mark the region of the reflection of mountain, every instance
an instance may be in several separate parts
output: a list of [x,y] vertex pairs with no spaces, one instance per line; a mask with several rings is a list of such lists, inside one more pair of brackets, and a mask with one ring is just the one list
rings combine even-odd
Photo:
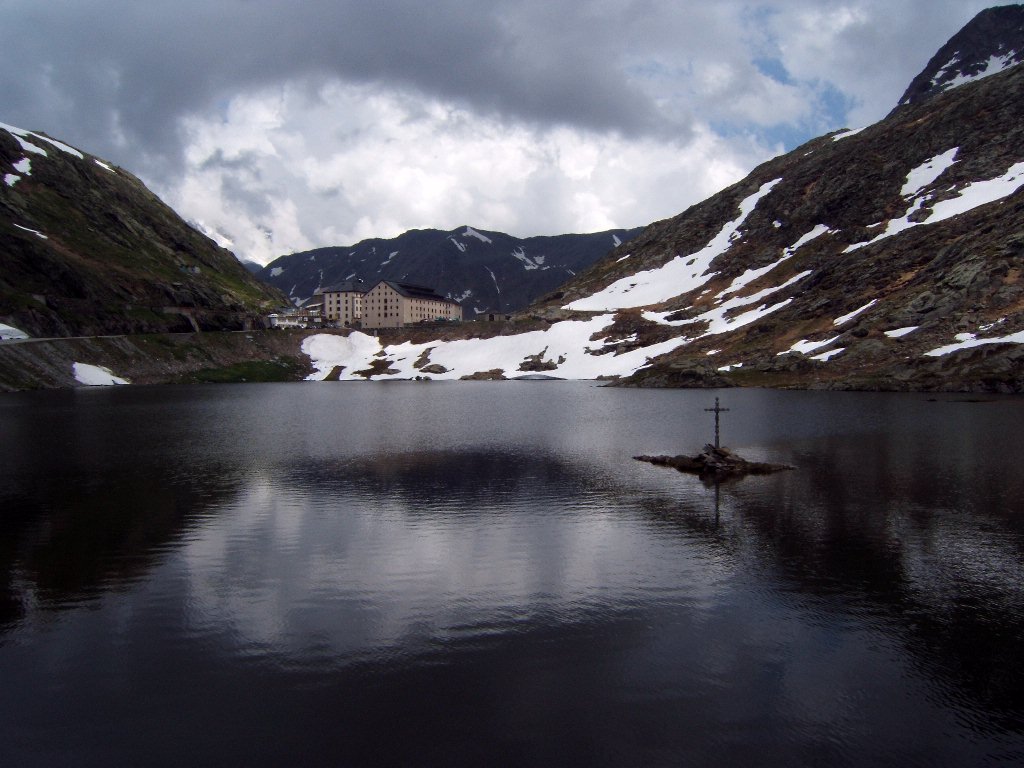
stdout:
[[[361,498],[380,500],[390,505],[399,504],[412,515],[447,514],[453,507],[464,508],[466,514],[502,515],[547,503],[570,504],[578,497],[594,491],[598,479],[586,465],[547,453],[510,453],[494,450],[421,450],[396,453],[381,453],[342,461],[291,466],[279,481],[307,492],[332,494],[357,492]],[[552,513],[558,513],[559,507],[552,507]]]
[[48,477],[45,482],[6,489],[0,494],[3,510],[0,557],[0,629],[14,624],[22,617],[26,588],[31,592],[31,600],[46,608],[74,607],[83,601],[99,598],[106,591],[122,589],[143,579],[165,553],[176,546],[207,510],[235,494],[228,476],[201,473],[187,480],[166,473],[136,472],[128,465],[99,474],[82,474],[72,471]]

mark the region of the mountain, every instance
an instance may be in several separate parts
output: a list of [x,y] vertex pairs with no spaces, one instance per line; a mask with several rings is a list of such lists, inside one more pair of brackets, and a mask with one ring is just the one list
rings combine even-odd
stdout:
[[[622,353],[675,339],[677,346],[634,374],[632,383],[655,385],[702,383],[860,388],[1024,391],[1024,125],[1024,66],[1012,67],[950,87],[915,92],[883,121],[858,131],[845,131],[818,138],[755,169],[747,178],[673,218],[656,223],[532,308],[531,314],[553,321],[616,313],[614,327]],[[953,40],[971,40],[970,58],[978,62],[994,51],[1018,50],[1020,6],[984,12]],[[951,41],[914,82],[935,81],[936,67],[959,45]],[[992,20],[1012,19],[1005,29]]]
[[0,305],[0,323],[35,337],[240,328],[256,323],[267,309],[282,303],[284,298],[249,274],[233,255],[188,225],[130,173],[41,133],[0,124]]
[[362,279],[369,287],[379,279],[398,280],[431,286],[439,293],[462,302],[466,319],[485,312],[508,313],[523,309],[533,300],[559,286],[579,271],[589,266],[617,245],[636,235],[640,230],[613,230],[598,233],[522,238],[465,226],[447,232],[433,229],[410,231],[391,239],[369,239],[352,246],[321,248],[280,257],[257,273],[258,277],[287,294],[296,304],[309,299],[317,289],[354,279]]
[[1010,5],[990,8],[981,12],[943,46],[913,80],[898,105],[916,104],[933,95],[1004,70],[1024,60],[1024,5]]

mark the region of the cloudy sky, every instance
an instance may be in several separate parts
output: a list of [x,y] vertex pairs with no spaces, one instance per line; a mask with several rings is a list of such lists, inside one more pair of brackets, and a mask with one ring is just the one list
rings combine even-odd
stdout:
[[524,236],[639,226],[672,215],[742,177],[758,163],[825,131],[864,125],[882,118],[937,49],[977,12],[999,0],[570,0],[145,0],[0,0],[0,121],[50,134],[129,169],[180,212],[243,257],[265,263],[278,255],[321,245],[346,245],[374,236],[390,237],[411,228],[471,226]]

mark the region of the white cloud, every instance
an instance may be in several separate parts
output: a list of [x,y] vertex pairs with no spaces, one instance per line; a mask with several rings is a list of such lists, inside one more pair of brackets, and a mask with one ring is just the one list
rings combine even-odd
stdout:
[[620,226],[638,226],[675,214],[743,176],[751,165],[772,153],[751,139],[727,142],[700,124],[682,141],[593,132],[565,126],[550,127],[513,123],[409,92],[389,92],[334,82],[311,94],[306,88],[284,87],[234,97],[217,117],[193,116],[187,120],[183,176],[159,190],[183,216],[222,236],[240,256],[265,263],[278,255],[317,246],[350,244],[364,238],[393,236],[411,228],[451,228],[465,224],[522,235],[594,231]]

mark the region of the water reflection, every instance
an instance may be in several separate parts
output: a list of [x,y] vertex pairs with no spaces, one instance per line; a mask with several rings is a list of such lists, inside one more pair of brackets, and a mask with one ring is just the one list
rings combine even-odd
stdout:
[[[13,715],[0,734],[23,757],[48,742],[47,762],[98,763],[149,756],[185,738],[207,761],[468,764],[506,755],[514,763],[692,764],[973,764],[988,758],[1012,759],[1023,746],[1021,477],[1015,470],[1016,402],[996,402],[991,410],[897,398],[754,392],[730,394],[731,414],[757,416],[727,424],[722,436],[749,457],[797,464],[798,471],[715,486],[629,457],[703,443],[707,425],[685,416],[707,404],[703,393],[630,393],[575,386],[535,388],[483,387],[302,387],[306,408],[296,405],[295,387],[185,388],[169,393],[119,393],[83,402],[41,398],[20,409],[0,401],[0,424],[22,447],[2,471],[0,674],[8,683],[0,701]],[[45,741],[46,710],[55,696],[66,702],[67,738]],[[273,735],[273,748],[256,751],[246,739],[255,730]],[[196,735],[203,722],[216,722],[226,744]],[[187,729],[166,727],[188,705]]]

